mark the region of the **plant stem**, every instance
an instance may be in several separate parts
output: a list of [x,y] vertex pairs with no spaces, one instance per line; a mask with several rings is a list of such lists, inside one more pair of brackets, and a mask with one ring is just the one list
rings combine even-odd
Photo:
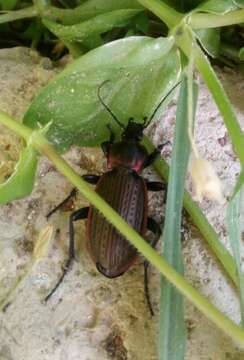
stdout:
[[59,171],[76,187],[77,187],[90,203],[96,207],[106,218],[112,224],[137,248],[139,252],[143,255],[185,296],[201,311],[229,336],[244,347],[244,331],[232,321],[224,315],[203,296],[195,289],[179,274],[132,228],[128,224],[127,222],[120,217],[118,213],[114,210],[72,169],[47,141],[43,136],[40,131],[32,131],[24,126],[16,122],[10,117],[0,112],[0,122],[16,132],[19,135],[26,137],[31,134],[29,139],[34,147],[40,152],[48,157]]
[[159,17],[168,27],[170,29],[180,23],[180,22],[184,15],[174,9],[166,4],[162,1],[156,0],[137,0],[140,4],[151,11]]
[[38,16],[39,12],[36,6],[32,6],[30,7],[24,8],[19,10],[11,11],[7,12],[3,14],[0,14],[0,24],[20,19],[29,18]]
[[185,17],[187,18],[187,22],[190,27],[194,29],[211,28],[216,28],[231,25],[244,23],[244,9],[232,11],[226,14],[222,14],[202,13],[193,12],[189,15],[180,13],[171,7],[166,4],[162,1],[156,0],[136,0],[141,4],[152,12],[157,16],[167,25],[170,30],[174,27],[180,24],[181,20]]
[[29,128],[22,124],[18,122],[13,120],[10,116],[5,113],[1,111],[0,112],[0,123],[1,123],[7,127],[15,133],[24,138],[27,143],[33,131]]
[[[53,20],[58,20],[65,25],[71,25],[79,22],[83,20],[87,20],[91,17],[95,16],[98,10],[99,14],[103,13],[103,9],[99,8],[98,6],[97,10],[95,5],[91,6],[88,2],[86,6],[86,4],[82,3],[75,8],[68,8],[64,9],[49,5],[40,1],[36,1],[34,6],[28,7],[18,10],[11,11],[7,11],[2,14],[0,12],[0,23],[4,23],[16,20],[21,19],[38,16],[51,18]],[[123,4],[126,8],[135,9],[139,9],[141,6],[134,1],[132,4],[129,0],[126,2],[122,0],[118,1],[118,0],[116,2],[117,8],[115,5],[114,9],[123,9]],[[111,11],[108,9],[112,7],[107,7],[108,11]],[[106,6],[104,11],[106,13]]]
[[212,28],[216,28],[226,26],[243,23],[244,21],[244,9],[233,11],[232,11],[226,14],[196,13],[191,14],[189,17],[188,25],[190,25],[193,29]]

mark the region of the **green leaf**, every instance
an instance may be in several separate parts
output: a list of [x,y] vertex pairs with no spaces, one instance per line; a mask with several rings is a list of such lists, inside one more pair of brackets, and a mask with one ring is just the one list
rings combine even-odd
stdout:
[[0,184],[0,204],[5,204],[11,201],[25,197],[31,193],[34,185],[36,168],[37,168],[37,153],[35,149],[29,144],[22,152],[19,160],[12,175],[8,179],[5,183]]
[[3,10],[13,10],[16,6],[18,2],[18,0],[0,0],[0,9]]
[[237,271],[237,275],[239,282],[240,301],[241,315],[241,323],[244,328],[244,283],[242,278],[241,261],[242,239],[242,231],[244,223],[243,222],[243,191],[244,189],[242,181],[242,185],[238,192],[232,198],[227,209],[227,223],[229,231],[229,239],[231,244],[232,250],[236,265]]
[[111,80],[102,87],[101,94],[103,99],[121,121],[126,124],[130,116],[134,117],[138,121],[142,121],[144,116],[150,116],[162,97],[166,95],[176,82],[180,75],[181,70],[179,53],[174,46],[174,41],[172,37],[155,39],[147,37],[131,37],[115,41],[91,51],[77,60],[45,87],[31,105],[24,118],[24,123],[33,128],[37,127],[38,123],[45,124],[51,121],[52,124],[47,134],[49,140],[61,150],[66,150],[70,145],[91,146],[98,146],[110,136],[106,124],[111,124],[116,134],[120,134],[121,130],[98,100],[97,93],[98,87],[106,80]]
[[[187,87],[187,80],[185,76],[181,85],[180,94],[177,107],[176,124],[172,156],[169,176],[165,220],[163,238],[163,253],[166,259],[179,273],[183,274],[183,260],[181,252],[181,215],[183,202],[184,186],[190,149],[188,134]],[[159,346],[160,360],[184,360],[186,341],[186,331],[184,319],[183,299],[181,294],[163,277],[161,283],[160,318],[160,331]],[[196,109],[197,89],[195,86],[194,91],[194,104],[191,105]]]
[[242,47],[241,49],[240,47],[239,54],[239,59],[242,61],[244,61],[244,47]]
[[137,1],[133,0],[89,0],[73,9],[62,9],[54,7],[50,7],[50,17],[54,19],[58,20],[64,25],[72,25],[82,21],[84,21],[94,17],[98,15],[107,13],[115,10],[124,9],[143,9],[141,5]]
[[210,28],[208,29],[199,29],[195,31],[196,35],[202,46],[205,50],[207,53],[213,57],[218,57],[219,53],[220,37],[220,29]]
[[231,11],[238,9],[238,7],[234,2],[233,0],[209,0],[200,4],[194,11],[196,11],[207,12],[215,14],[225,14]]
[[95,35],[104,33],[110,30],[114,27],[122,27],[127,25],[134,16],[138,14],[142,10],[134,9],[129,9],[125,10],[117,10],[104,14],[102,14],[81,23],[69,26],[64,26],[60,24],[54,22],[45,18],[42,20],[44,25],[53,33],[59,38],[66,41],[81,41]]
[[166,0],[165,2],[169,5],[173,7],[179,11],[183,13],[190,11],[190,10],[195,8],[198,4],[202,2],[204,0]]
[[150,23],[149,18],[145,12],[141,12],[143,13],[139,13],[135,18],[133,22],[134,22],[136,29],[140,31],[146,35],[147,33],[148,35]]

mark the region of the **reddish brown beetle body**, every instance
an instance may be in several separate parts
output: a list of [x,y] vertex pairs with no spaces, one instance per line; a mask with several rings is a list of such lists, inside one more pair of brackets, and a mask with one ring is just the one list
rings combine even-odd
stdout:
[[[120,165],[102,175],[97,185],[96,190],[128,223],[143,236],[145,236],[147,221],[147,191],[144,179],[134,171]],[[89,208],[87,227],[87,243],[89,252],[99,271],[107,277],[112,278],[116,277],[124,273],[133,264],[137,257],[137,251],[93,206]]]
[[[149,156],[144,146],[140,144],[143,134],[143,125],[135,122],[130,119],[127,126],[122,134],[122,139],[118,142],[114,142],[114,136],[112,132],[109,141],[102,144],[102,148],[107,158],[107,164],[109,171],[102,175],[97,184],[96,190],[101,196],[105,200],[136,230],[144,237],[147,226],[147,189],[145,181],[139,174],[147,163]],[[122,275],[133,264],[137,257],[137,251],[99,212],[97,209],[91,206],[88,213],[87,232],[87,243],[89,252],[99,272],[108,277],[113,278]]]

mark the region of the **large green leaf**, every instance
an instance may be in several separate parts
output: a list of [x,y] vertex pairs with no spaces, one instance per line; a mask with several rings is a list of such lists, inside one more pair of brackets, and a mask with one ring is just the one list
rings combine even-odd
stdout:
[[6,182],[0,184],[0,204],[5,204],[11,201],[22,198],[30,194],[32,191],[34,184],[37,165],[37,153],[35,149],[30,145],[23,149],[18,162],[13,173]]
[[103,141],[107,140],[109,135],[107,124],[111,123],[116,134],[120,133],[121,129],[116,125],[114,121],[98,100],[97,94],[98,86],[106,80],[111,80],[102,87],[101,96],[121,121],[126,124],[130,116],[135,117],[138,121],[142,121],[143,117],[150,115],[162,97],[166,95],[176,82],[180,75],[180,59],[178,51],[174,45],[174,37],[153,39],[149,37],[130,37],[121,40],[115,41],[91,51],[77,60],[65,70],[46,87],[41,92],[34,101],[25,115],[24,123],[32,128],[36,128],[40,124],[52,123],[47,134],[49,140],[61,150],[65,150],[73,144],[84,146],[98,146]]
[[0,0],[0,10],[13,10],[18,2],[18,0]]
[[138,9],[124,9],[122,10],[117,10],[96,16],[88,20],[81,23],[69,26],[64,26],[47,19],[43,19],[44,25],[59,38],[68,41],[81,41],[95,35],[104,33],[110,30],[114,27],[119,27],[126,26],[134,16],[138,14],[142,10]]

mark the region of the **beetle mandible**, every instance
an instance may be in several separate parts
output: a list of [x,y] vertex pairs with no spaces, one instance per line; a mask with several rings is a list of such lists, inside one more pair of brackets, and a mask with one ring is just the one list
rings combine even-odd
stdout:
[[[142,123],[135,122],[133,118],[129,119],[127,126],[120,122],[112,111],[103,100],[100,94],[102,86],[110,80],[107,80],[98,87],[98,99],[114,120],[123,130],[120,141],[115,142],[115,136],[109,124],[107,126],[110,133],[110,137],[108,141],[102,143],[101,147],[107,159],[107,165],[108,171],[100,176],[91,174],[83,175],[83,179],[96,186],[96,192],[108,202],[124,219],[130,225],[144,238],[147,229],[154,233],[154,238],[151,245],[155,246],[161,234],[161,229],[155,220],[148,216],[148,204],[147,191],[160,191],[165,189],[165,185],[160,182],[156,182],[148,181],[140,175],[143,169],[152,164],[160,153],[158,149],[149,154],[146,149],[141,143],[144,129],[148,126],[157,111],[169,94],[169,93],[159,102],[149,119],[145,116]],[[87,219],[86,229],[87,237],[87,247],[92,259],[96,265],[97,270],[105,276],[109,278],[114,278],[119,276],[128,270],[138,257],[138,251],[127,240],[124,236],[120,234],[114,226],[109,223],[95,207],[89,206],[72,212],[69,219],[69,256],[63,269],[63,273],[56,285],[44,300],[48,300],[60,284],[68,270],[75,256],[74,225],[75,220]],[[144,260],[144,280],[145,294],[151,314],[154,315],[149,296],[148,285],[148,262]],[[63,204],[76,194],[76,190],[74,188],[69,196],[60,204],[53,209],[47,216],[48,217],[61,207]],[[173,91],[178,84],[171,89],[170,93]]]

